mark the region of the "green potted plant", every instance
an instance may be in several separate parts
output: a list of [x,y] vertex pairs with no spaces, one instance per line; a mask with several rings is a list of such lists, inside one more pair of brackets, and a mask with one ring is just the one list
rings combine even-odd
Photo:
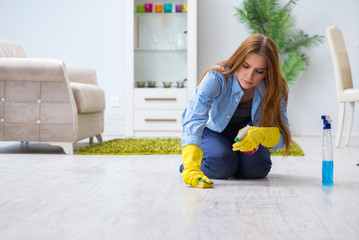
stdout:
[[235,15],[240,23],[244,23],[251,34],[259,33],[269,36],[274,40],[278,48],[281,65],[281,71],[289,86],[306,70],[309,63],[309,58],[303,51],[303,49],[319,45],[325,40],[324,36],[319,35],[309,36],[299,29],[295,28],[295,18],[291,15],[293,7],[297,4],[297,0],[290,0],[283,6],[280,5],[280,0],[244,0],[240,7],[235,7],[236,12]]

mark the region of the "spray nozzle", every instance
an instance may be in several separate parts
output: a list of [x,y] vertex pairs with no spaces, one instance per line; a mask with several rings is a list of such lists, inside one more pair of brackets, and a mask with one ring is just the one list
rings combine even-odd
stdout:
[[323,119],[323,129],[331,129],[331,123],[332,121],[329,115],[323,115],[322,114],[321,119]]

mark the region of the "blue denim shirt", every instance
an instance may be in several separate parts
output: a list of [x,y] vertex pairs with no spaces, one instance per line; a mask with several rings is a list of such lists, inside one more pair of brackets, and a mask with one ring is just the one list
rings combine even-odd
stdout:
[[[183,131],[181,141],[182,147],[191,144],[201,147],[201,138],[203,130],[206,127],[213,131],[221,133],[225,129],[232,117],[244,93],[237,79],[237,72],[232,77],[228,78],[225,77],[217,71],[209,71],[204,77],[201,82],[192,95],[187,106],[182,115],[182,127]],[[253,126],[258,126],[260,114],[260,102],[267,88],[267,81],[265,78],[260,84],[256,86],[252,103],[251,118]],[[288,129],[287,109],[283,98],[281,98],[281,113],[284,123]],[[285,147],[283,137],[281,134],[279,143],[271,149],[274,150]]]

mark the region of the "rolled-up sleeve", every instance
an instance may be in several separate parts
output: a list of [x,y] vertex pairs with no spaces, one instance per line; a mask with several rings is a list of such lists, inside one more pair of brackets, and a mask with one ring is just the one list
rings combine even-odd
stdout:
[[201,145],[201,137],[209,117],[209,113],[212,104],[216,97],[220,94],[222,86],[223,80],[218,73],[210,70],[204,77],[199,85],[195,90],[189,101],[188,105],[182,115],[182,134],[181,143],[183,148],[187,145],[192,144],[196,145],[200,147]]

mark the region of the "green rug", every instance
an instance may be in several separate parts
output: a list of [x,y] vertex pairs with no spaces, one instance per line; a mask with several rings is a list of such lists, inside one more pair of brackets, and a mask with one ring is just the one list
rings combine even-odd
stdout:
[[[129,155],[152,154],[181,154],[181,140],[178,138],[159,138],[155,139],[141,138],[136,139],[132,138],[127,139],[116,139],[79,148],[75,154],[102,155]],[[292,141],[291,143],[289,155],[292,156],[304,156],[304,152],[296,142]],[[271,151],[271,155],[276,156],[280,156],[284,154],[284,149],[280,149],[276,151]]]

